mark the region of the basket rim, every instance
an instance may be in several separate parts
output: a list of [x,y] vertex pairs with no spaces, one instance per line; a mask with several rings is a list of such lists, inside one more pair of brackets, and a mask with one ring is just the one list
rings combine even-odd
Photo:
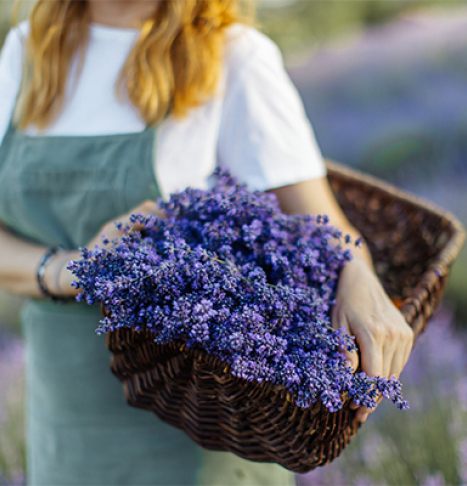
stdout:
[[[442,260],[449,265],[457,257],[457,249],[461,250],[466,238],[466,231],[463,225],[460,221],[452,212],[443,209],[431,202],[419,196],[410,193],[378,178],[330,159],[326,158],[325,163],[329,173],[341,174],[357,182],[362,183],[369,187],[375,187],[388,194],[395,197],[412,206],[421,207],[444,220],[450,226],[453,231],[453,235],[446,246],[439,254],[439,260],[442,256],[451,257]],[[456,250],[456,254],[451,253],[453,249]]]
[[[166,348],[175,353],[179,353],[184,355],[186,359],[190,359],[194,361],[201,362],[207,365],[221,369],[223,374],[231,376],[236,380],[245,385],[252,386],[256,389],[268,394],[270,399],[276,403],[284,403],[285,400],[290,403],[299,410],[303,411],[319,408],[324,408],[329,413],[336,413],[347,407],[351,401],[348,392],[341,392],[342,408],[335,412],[329,412],[319,396],[307,407],[302,407],[296,404],[297,394],[288,390],[286,386],[271,381],[266,379],[260,382],[256,379],[248,380],[244,378],[237,376],[232,373],[232,365],[220,357],[213,355],[198,345],[188,346],[185,340],[181,339],[172,340],[167,343],[162,344],[156,343],[153,338],[156,334],[150,329],[145,329],[137,330],[131,327],[125,326],[106,332],[107,347],[114,335],[118,340],[121,334],[127,332],[142,336],[145,341],[161,348]],[[101,311],[105,315],[105,307],[101,305]],[[357,374],[357,370],[352,374]]]
[[385,194],[398,200],[408,206],[414,208],[420,208],[438,217],[449,229],[451,234],[449,239],[437,256],[424,273],[419,283],[413,288],[412,296],[403,301],[400,310],[413,329],[416,337],[423,331],[426,323],[419,319],[420,301],[417,297],[433,290],[439,280],[446,279],[450,268],[460,252],[465,242],[466,232],[463,225],[456,216],[419,196],[410,193],[391,184],[353,168],[349,167],[330,159],[325,159],[328,175],[340,175],[370,189],[376,189]]

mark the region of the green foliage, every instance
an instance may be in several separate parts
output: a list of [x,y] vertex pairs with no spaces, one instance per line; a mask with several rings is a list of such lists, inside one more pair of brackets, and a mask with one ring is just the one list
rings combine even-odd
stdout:
[[[408,10],[417,8],[441,6],[445,7],[463,4],[464,0],[346,0],[298,0],[287,2],[281,6],[270,0],[263,0],[258,3],[258,18],[263,28],[264,32],[274,39],[285,53],[291,53],[302,50],[327,38],[332,37],[347,30],[384,22]],[[9,28],[13,0],[2,0],[0,4],[0,46]]]
[[[459,485],[461,480],[458,469],[458,445],[450,433],[449,426],[460,411],[453,409],[450,404],[438,399],[418,409],[404,414],[395,413],[382,403],[378,411],[379,417],[370,417],[361,432],[341,457],[340,464],[349,474],[352,479],[348,484],[357,484],[359,477],[366,476],[375,485],[394,485],[417,486],[424,482],[426,478],[441,473],[446,483],[450,485]],[[465,416],[462,421],[462,427],[465,422]]]
[[350,30],[363,28],[367,26],[385,22],[409,10],[431,7],[446,7],[459,5],[465,3],[464,0],[351,0],[296,0],[281,6],[274,7],[274,2],[263,0],[258,11],[258,17],[264,32],[275,40],[285,54],[294,54],[298,52],[308,50],[311,46],[319,44],[324,40]]
[[0,46],[2,45],[8,31],[10,27],[12,2],[11,0],[4,0],[0,2]]
[[447,283],[446,292],[446,299],[452,303],[455,311],[457,325],[464,328],[467,328],[467,301],[466,297],[467,291],[467,282],[466,278],[467,272],[467,246],[464,246],[458,258],[453,266]]

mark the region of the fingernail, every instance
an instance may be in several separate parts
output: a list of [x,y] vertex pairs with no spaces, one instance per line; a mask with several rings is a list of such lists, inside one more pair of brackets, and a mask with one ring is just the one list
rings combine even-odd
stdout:
[[351,372],[351,373],[355,373],[356,368],[355,367],[352,362],[348,361],[346,362],[346,366],[350,368]]

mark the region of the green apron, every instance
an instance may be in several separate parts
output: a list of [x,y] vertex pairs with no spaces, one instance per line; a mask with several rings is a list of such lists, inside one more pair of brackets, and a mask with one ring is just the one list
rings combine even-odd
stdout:
[[[131,407],[125,403],[122,385],[109,369],[110,352],[106,348],[105,335],[98,336],[95,332],[101,318],[99,307],[75,302],[60,304],[40,299],[28,299],[22,310],[22,328],[26,351],[27,419],[27,479],[30,486],[99,485],[206,485],[285,486],[294,484],[293,475],[280,466],[248,462],[229,453],[202,450],[181,431],[160,421],[152,412]],[[58,245],[71,249],[86,245],[106,222],[116,219],[147,199],[157,199],[160,194],[153,167],[156,129],[148,129],[139,133],[102,136],[30,136],[18,131],[11,125],[0,148],[0,219],[20,237],[45,246]]]

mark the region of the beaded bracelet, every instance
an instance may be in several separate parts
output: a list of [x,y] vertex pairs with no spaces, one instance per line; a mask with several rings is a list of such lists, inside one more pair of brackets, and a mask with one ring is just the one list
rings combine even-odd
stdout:
[[59,252],[65,251],[66,250],[58,246],[53,246],[45,253],[41,261],[38,266],[36,275],[39,288],[44,296],[55,302],[66,302],[71,300],[75,300],[73,296],[59,296],[55,295],[50,292],[45,284],[44,278],[45,274],[46,267],[52,257]]

